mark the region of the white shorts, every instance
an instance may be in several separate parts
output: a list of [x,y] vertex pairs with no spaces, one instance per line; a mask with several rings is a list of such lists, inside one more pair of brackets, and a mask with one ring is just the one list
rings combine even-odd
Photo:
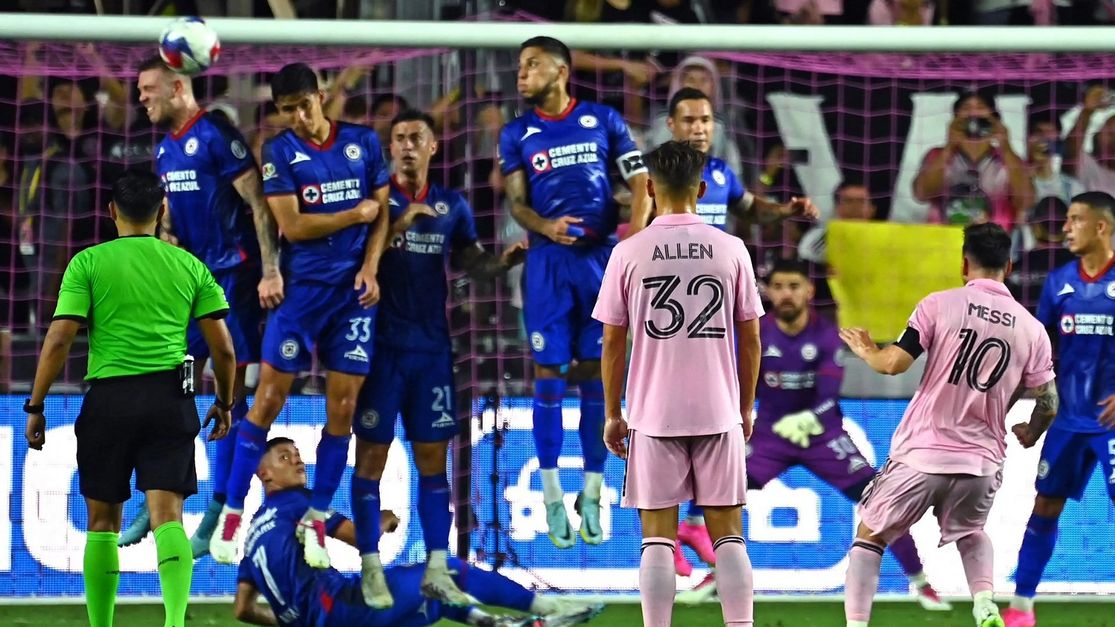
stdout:
[[932,507],[941,529],[941,547],[984,528],[996,493],[1002,483],[1002,470],[990,476],[922,473],[900,462],[889,459],[864,492],[858,508],[863,524],[889,544],[903,535]]
[[694,499],[701,506],[736,506],[745,504],[747,486],[745,465],[746,453],[742,425],[724,433],[709,435],[658,438],[631,431],[630,434],[621,506],[649,510],[669,508]]

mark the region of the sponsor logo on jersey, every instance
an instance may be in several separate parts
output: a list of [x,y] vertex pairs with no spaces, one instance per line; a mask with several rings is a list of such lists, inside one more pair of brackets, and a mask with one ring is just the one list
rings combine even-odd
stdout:
[[352,161],[358,161],[362,158],[363,152],[360,146],[354,143],[350,143],[345,146],[343,151],[346,158]]
[[456,422],[451,415],[443,411],[440,416],[433,422],[431,426],[437,428],[445,428],[455,426]]
[[718,185],[722,186],[726,184],[726,178],[723,172],[719,170],[713,170],[711,176],[714,182]]
[[528,126],[526,131],[521,138],[520,141],[522,141],[535,134],[541,133],[542,131],[539,127]]
[[365,363],[368,363],[369,359],[367,353],[362,346],[358,345],[351,350],[344,353],[344,358]]
[[539,152],[532,155],[530,161],[531,165],[535,171],[541,173],[550,170],[550,162],[549,158],[545,152]]
[[160,147],[157,154],[157,158],[161,158],[164,155],[165,151],[165,147],[160,146]]
[[1056,295],[1058,296],[1076,293],[1073,287],[1067,283],[1062,287],[1062,288]]
[[389,198],[388,202],[389,206],[397,207],[401,207],[400,206],[399,202],[392,197],[393,198]]
[[403,234],[404,239],[403,244],[404,250],[411,253],[440,255],[444,253],[446,235],[442,233],[422,233],[409,230]]
[[268,162],[263,165],[262,172],[262,180],[266,181],[274,179],[277,175],[276,167],[273,163]]
[[1096,314],[1079,313],[1075,314],[1063,314],[1060,321],[1060,330],[1063,335],[1086,335],[1109,336],[1115,335],[1115,316],[1103,314]]
[[185,154],[188,156],[192,156],[197,153],[199,146],[199,140],[195,137],[190,137],[186,142],[183,149]]
[[241,160],[245,159],[248,153],[245,145],[238,140],[233,140],[230,145],[230,150],[232,154],[236,159]]
[[302,162],[307,162],[311,160],[309,156],[302,152],[296,151],[293,159],[288,163],[291,165]]
[[782,352],[777,347],[773,345],[769,345],[762,355],[762,357],[767,358],[779,358],[783,356]]
[[801,355],[802,359],[808,361],[812,361],[817,358],[818,351],[817,347],[812,343],[807,343],[802,346],[801,351]]
[[594,128],[598,125],[598,121],[596,117],[592,115],[581,115],[578,121],[583,128],[590,129]]
[[312,184],[312,185],[303,186],[301,190],[301,196],[304,202],[309,205],[314,205],[322,203],[322,195],[320,187],[317,185]]
[[539,173],[555,169],[581,164],[594,164],[600,162],[597,142],[581,142],[557,146],[546,151],[534,153],[530,160],[532,167]]
[[779,387],[780,380],[778,374],[773,372],[768,372],[764,374],[764,381],[768,387],[775,388]]
[[299,353],[300,348],[298,342],[292,339],[289,339],[282,342],[280,346],[280,354],[285,359],[294,359]]
[[201,191],[197,179],[197,171],[192,170],[179,170],[166,172],[162,177],[165,189],[168,193],[173,192],[180,192]]
[[764,373],[764,381],[769,387],[790,390],[813,389],[815,386],[816,372],[811,370],[808,370],[799,372],[795,371],[771,372]]
[[443,216],[448,214],[449,210],[448,204],[443,201],[439,201],[434,204],[434,209],[436,213]]

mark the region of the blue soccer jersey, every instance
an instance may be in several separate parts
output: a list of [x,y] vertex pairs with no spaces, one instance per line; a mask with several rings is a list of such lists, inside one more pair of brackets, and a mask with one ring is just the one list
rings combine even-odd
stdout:
[[200,111],[180,132],[168,134],[159,144],[156,151],[156,168],[166,190],[173,232],[182,246],[200,259],[214,273],[234,267],[246,260],[259,261],[259,250],[250,209],[233,186],[233,181],[246,171],[255,169],[256,164],[241,134],[226,122]]
[[[340,595],[349,580],[333,568],[316,569],[306,564],[301,547],[295,539],[296,528],[310,504],[310,492],[302,487],[269,494],[253,519],[246,538],[244,558],[240,562],[237,580],[249,583],[263,593],[281,625],[298,625],[317,626],[326,624],[332,600]],[[327,533],[332,534],[345,519],[341,515],[333,513],[326,522]]]
[[706,192],[697,202],[696,210],[698,214],[706,224],[725,230],[729,208],[734,205],[742,199],[746,191],[736,175],[723,160],[709,156],[701,179],[706,183]]
[[1075,432],[1096,433],[1109,431],[1097,422],[1102,407],[1098,403],[1115,392],[1115,273],[1115,264],[1110,264],[1094,277],[1085,275],[1078,259],[1053,271],[1046,279],[1039,302],[1036,317],[1047,327],[1059,332],[1057,378],[1061,403],[1052,427]]
[[[535,109],[527,112],[506,125],[501,131],[499,149],[501,169],[505,175],[521,169],[527,175],[531,206],[542,218],[553,219],[563,216],[579,217],[587,240],[604,241],[614,234],[617,222],[617,208],[614,202],[608,174],[609,164],[614,162],[624,178],[646,171],[641,154],[620,114],[609,106],[572,99],[566,110],[555,118]],[[536,233],[530,233],[530,245],[532,249],[553,244],[551,240]]]
[[[301,213],[334,213],[351,209],[364,199],[372,198],[374,191],[388,184],[388,170],[375,132],[368,127],[340,122],[331,122],[331,130],[327,140],[321,145],[300,138],[288,129],[266,143],[263,149],[263,191],[269,196],[296,195]],[[361,224],[344,228],[326,237],[300,242],[284,242],[282,261],[288,280],[338,284],[351,281],[363,261],[369,230],[369,225]]]
[[384,345],[426,352],[444,352],[450,344],[446,310],[448,293],[446,263],[452,250],[476,245],[477,237],[472,211],[465,200],[458,192],[430,183],[414,198],[398,186],[392,183],[389,205],[391,222],[399,218],[411,203],[425,203],[437,213],[437,217],[420,217],[403,233],[395,237],[381,259],[379,275],[381,294],[377,323],[376,342]]

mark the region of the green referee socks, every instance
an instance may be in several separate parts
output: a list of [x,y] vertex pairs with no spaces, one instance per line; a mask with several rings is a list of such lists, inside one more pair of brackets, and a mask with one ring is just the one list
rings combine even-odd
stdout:
[[119,579],[119,559],[117,543],[118,533],[89,531],[86,535],[83,569],[88,619],[91,627],[113,627],[114,608]]
[[158,527],[154,532],[157,550],[158,569],[166,616],[164,627],[184,627],[185,617],[191,586],[193,563],[192,549],[183,527],[180,522],[168,522]]

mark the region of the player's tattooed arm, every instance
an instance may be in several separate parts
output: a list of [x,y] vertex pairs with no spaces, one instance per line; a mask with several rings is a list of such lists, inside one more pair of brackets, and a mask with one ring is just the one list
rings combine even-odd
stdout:
[[249,168],[232,182],[237,192],[251,207],[261,257],[262,277],[258,288],[261,305],[265,308],[274,308],[283,300],[283,281],[279,266],[278,230],[276,222],[264,196],[259,172],[254,168]]
[[486,279],[502,275],[509,269],[522,262],[525,257],[526,245],[522,242],[518,242],[504,249],[503,253],[499,257],[487,251],[478,242],[454,251],[454,265],[464,270],[471,278]]
[[555,220],[549,220],[541,217],[527,202],[527,183],[525,173],[521,170],[517,170],[505,176],[504,191],[511,205],[511,215],[522,227],[530,231],[541,234],[558,243],[567,245],[575,243],[578,238],[568,234],[568,227],[583,220],[570,216],[562,216]]
[[1035,404],[1029,423],[1020,423],[1013,426],[1012,430],[1022,445],[1027,448],[1033,446],[1045,431],[1049,428],[1057,413],[1059,406],[1059,397],[1055,380],[1051,380],[1041,385],[1026,390],[1028,396],[1033,398]]
[[260,591],[250,583],[242,581],[238,583],[234,607],[234,614],[237,619],[242,622],[255,625],[278,625],[278,622],[272,610],[268,605],[256,602]]

